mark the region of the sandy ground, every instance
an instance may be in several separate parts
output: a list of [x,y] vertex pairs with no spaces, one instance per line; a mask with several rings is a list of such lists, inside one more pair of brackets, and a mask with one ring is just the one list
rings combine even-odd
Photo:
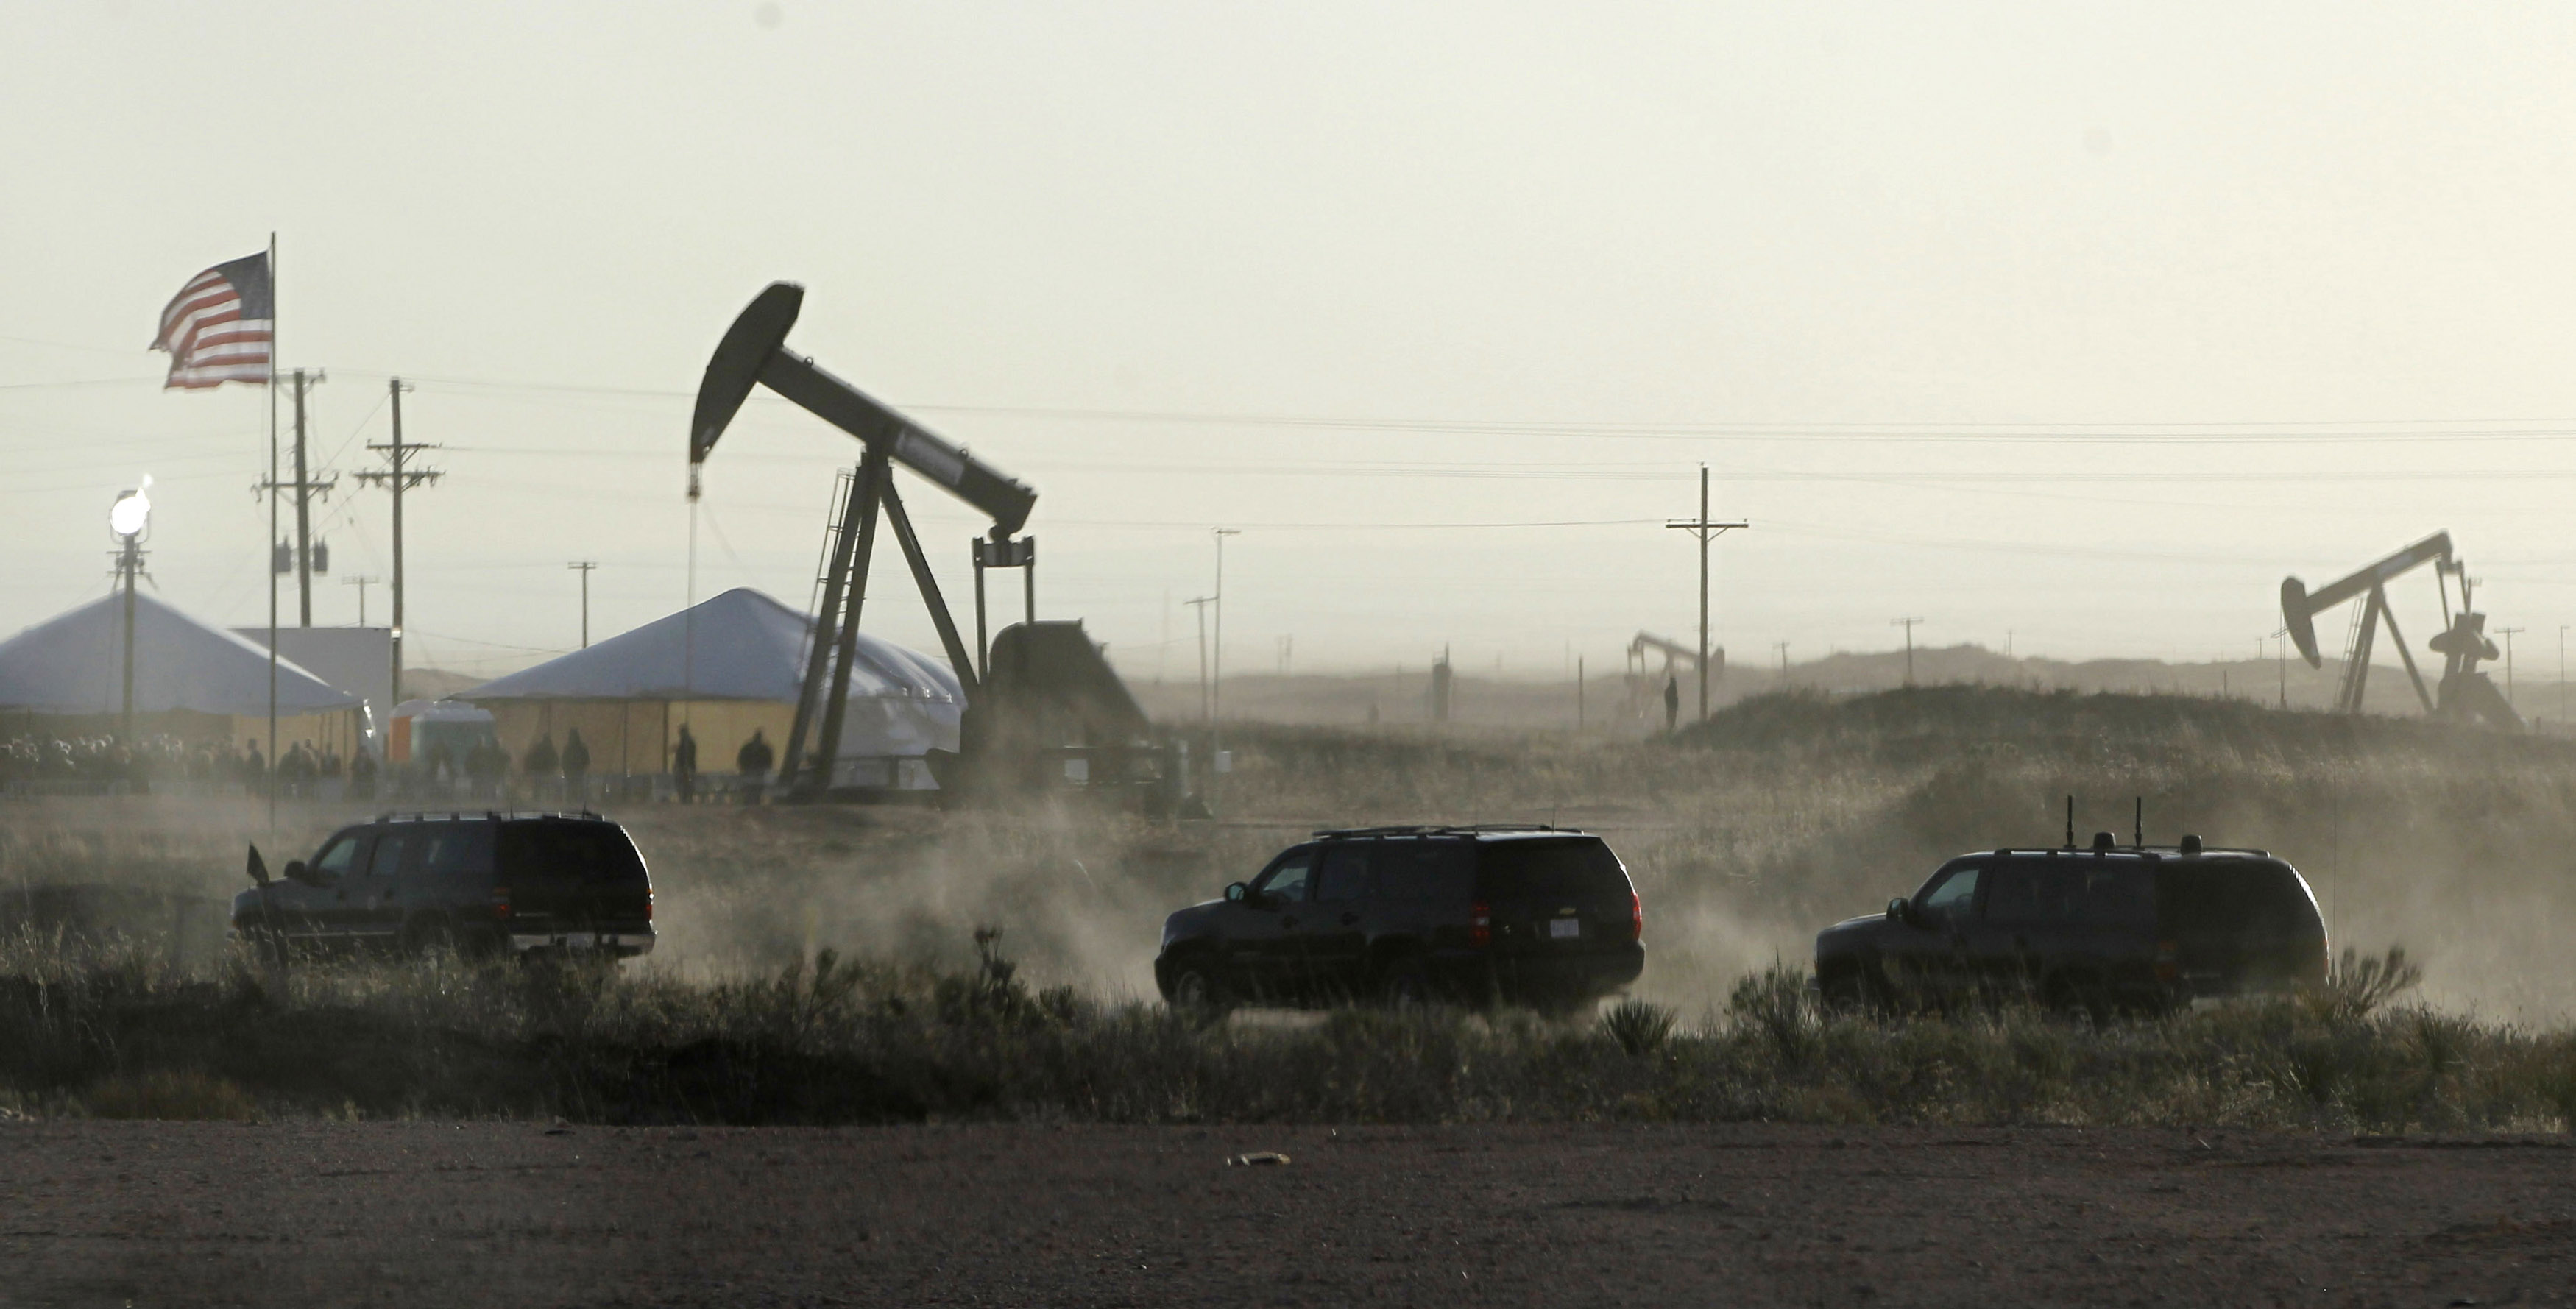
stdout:
[[[822,1130],[545,1128],[534,1123],[258,1124],[0,1123],[0,1304],[1309,1305],[1372,1304],[2054,1304],[2421,1305],[2554,1303],[2576,1291],[2576,1153],[2562,1140],[2361,1142],[2171,1131],[1841,1130],[1772,1127],[1436,1129],[976,1127]],[[1286,1166],[1228,1167],[1230,1152],[1284,1150]]]

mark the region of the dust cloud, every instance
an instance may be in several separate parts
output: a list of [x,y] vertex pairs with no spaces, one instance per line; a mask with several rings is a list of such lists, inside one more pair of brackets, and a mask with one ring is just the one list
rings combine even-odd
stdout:
[[[661,946],[639,969],[705,978],[775,971],[818,950],[955,967],[971,961],[973,930],[991,924],[1031,981],[1075,986],[1105,999],[1147,999],[1162,917],[1211,896],[1317,826],[1386,822],[1544,821],[1601,832],[1627,864],[1646,904],[1649,964],[1638,993],[1693,1014],[1719,1004],[1740,976],[1775,963],[1806,964],[1817,929],[1911,891],[1942,860],[1965,850],[2062,841],[2064,796],[2078,797],[2079,840],[2102,828],[2128,840],[2135,799],[2145,800],[2148,839],[2265,847],[2307,875],[2339,949],[2401,945],[2427,965],[2426,1000],[2491,1019],[2559,1025],[2576,1006],[2576,980],[2560,965],[2576,909],[2576,744],[2403,720],[2276,712],[2225,700],[1936,687],[1849,698],[1774,696],[1747,701],[1679,740],[1582,739],[1563,732],[1240,726],[1228,738],[1238,761],[1213,822],[1158,822],[1069,800],[1000,811],[943,812],[925,807],[614,807],[654,869]],[[240,886],[244,843],[258,841],[274,865],[310,851],[355,811],[288,805],[274,833],[256,803],[138,797],[0,802],[0,925],[112,930],[167,943],[189,963],[221,954],[221,904]]]

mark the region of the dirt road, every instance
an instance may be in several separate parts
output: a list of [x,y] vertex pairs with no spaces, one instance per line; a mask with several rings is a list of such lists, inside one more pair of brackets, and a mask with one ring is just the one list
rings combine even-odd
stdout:
[[[1253,1305],[1414,1304],[2483,1304],[2559,1302],[2576,1290],[2576,1154],[2561,1140],[2360,1142],[2164,1131],[1647,1128],[1366,1129],[945,1127],[853,1130],[619,1129],[504,1123],[306,1123],[251,1126],[123,1123],[0,1123],[0,1304]],[[1286,1166],[1227,1166],[1230,1153],[1284,1150]]]

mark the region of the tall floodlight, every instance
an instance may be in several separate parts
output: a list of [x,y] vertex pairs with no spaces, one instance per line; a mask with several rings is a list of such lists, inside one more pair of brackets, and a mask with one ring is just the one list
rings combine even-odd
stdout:
[[116,567],[122,594],[123,653],[120,733],[130,748],[134,739],[134,700],[136,621],[135,587],[142,555],[141,542],[148,529],[151,505],[147,494],[151,479],[146,475],[140,487],[121,493],[111,506],[109,521],[111,533],[118,543]]

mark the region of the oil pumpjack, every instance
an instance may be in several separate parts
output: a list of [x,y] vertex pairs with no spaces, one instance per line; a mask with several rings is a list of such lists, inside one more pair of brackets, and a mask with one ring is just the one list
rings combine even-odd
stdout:
[[[782,763],[778,790],[792,799],[821,799],[830,789],[857,647],[856,638],[879,518],[892,530],[965,697],[960,752],[933,751],[930,762],[945,799],[1070,780],[1093,789],[1112,787],[1140,791],[1149,807],[1177,802],[1186,771],[1078,623],[1035,620],[1035,538],[1018,534],[1035,506],[1037,492],[784,347],[801,309],[803,287],[780,281],[763,290],[732,324],[706,365],[689,433],[690,499],[700,496],[700,468],[756,384],[766,387],[862,442],[864,449],[830,546],[796,711]],[[892,478],[898,464],[934,482],[990,519],[989,534],[975,540],[977,647],[970,658]],[[983,572],[991,566],[1028,569],[1026,618],[994,636],[986,662]]]
[[[2314,626],[2314,615],[2352,599],[2367,597],[2353,618],[2335,709],[2344,713],[2361,713],[2378,626],[2384,622],[2418,699],[2428,715],[2478,722],[2501,729],[2519,730],[2524,726],[2516,711],[2477,664],[2501,657],[2495,643],[2484,634],[2486,617],[2472,608],[2473,581],[2463,561],[2456,560],[2450,536],[2441,531],[2311,593],[2295,575],[2282,581],[2280,596],[2286,631],[2310,667],[2323,666]],[[2429,649],[2444,656],[2444,668],[2436,688],[2429,691],[2399,628],[2385,589],[2388,582],[2427,563],[2433,564],[2447,627],[2428,641]],[[2459,609],[2451,611],[2449,578],[2460,580]]]

